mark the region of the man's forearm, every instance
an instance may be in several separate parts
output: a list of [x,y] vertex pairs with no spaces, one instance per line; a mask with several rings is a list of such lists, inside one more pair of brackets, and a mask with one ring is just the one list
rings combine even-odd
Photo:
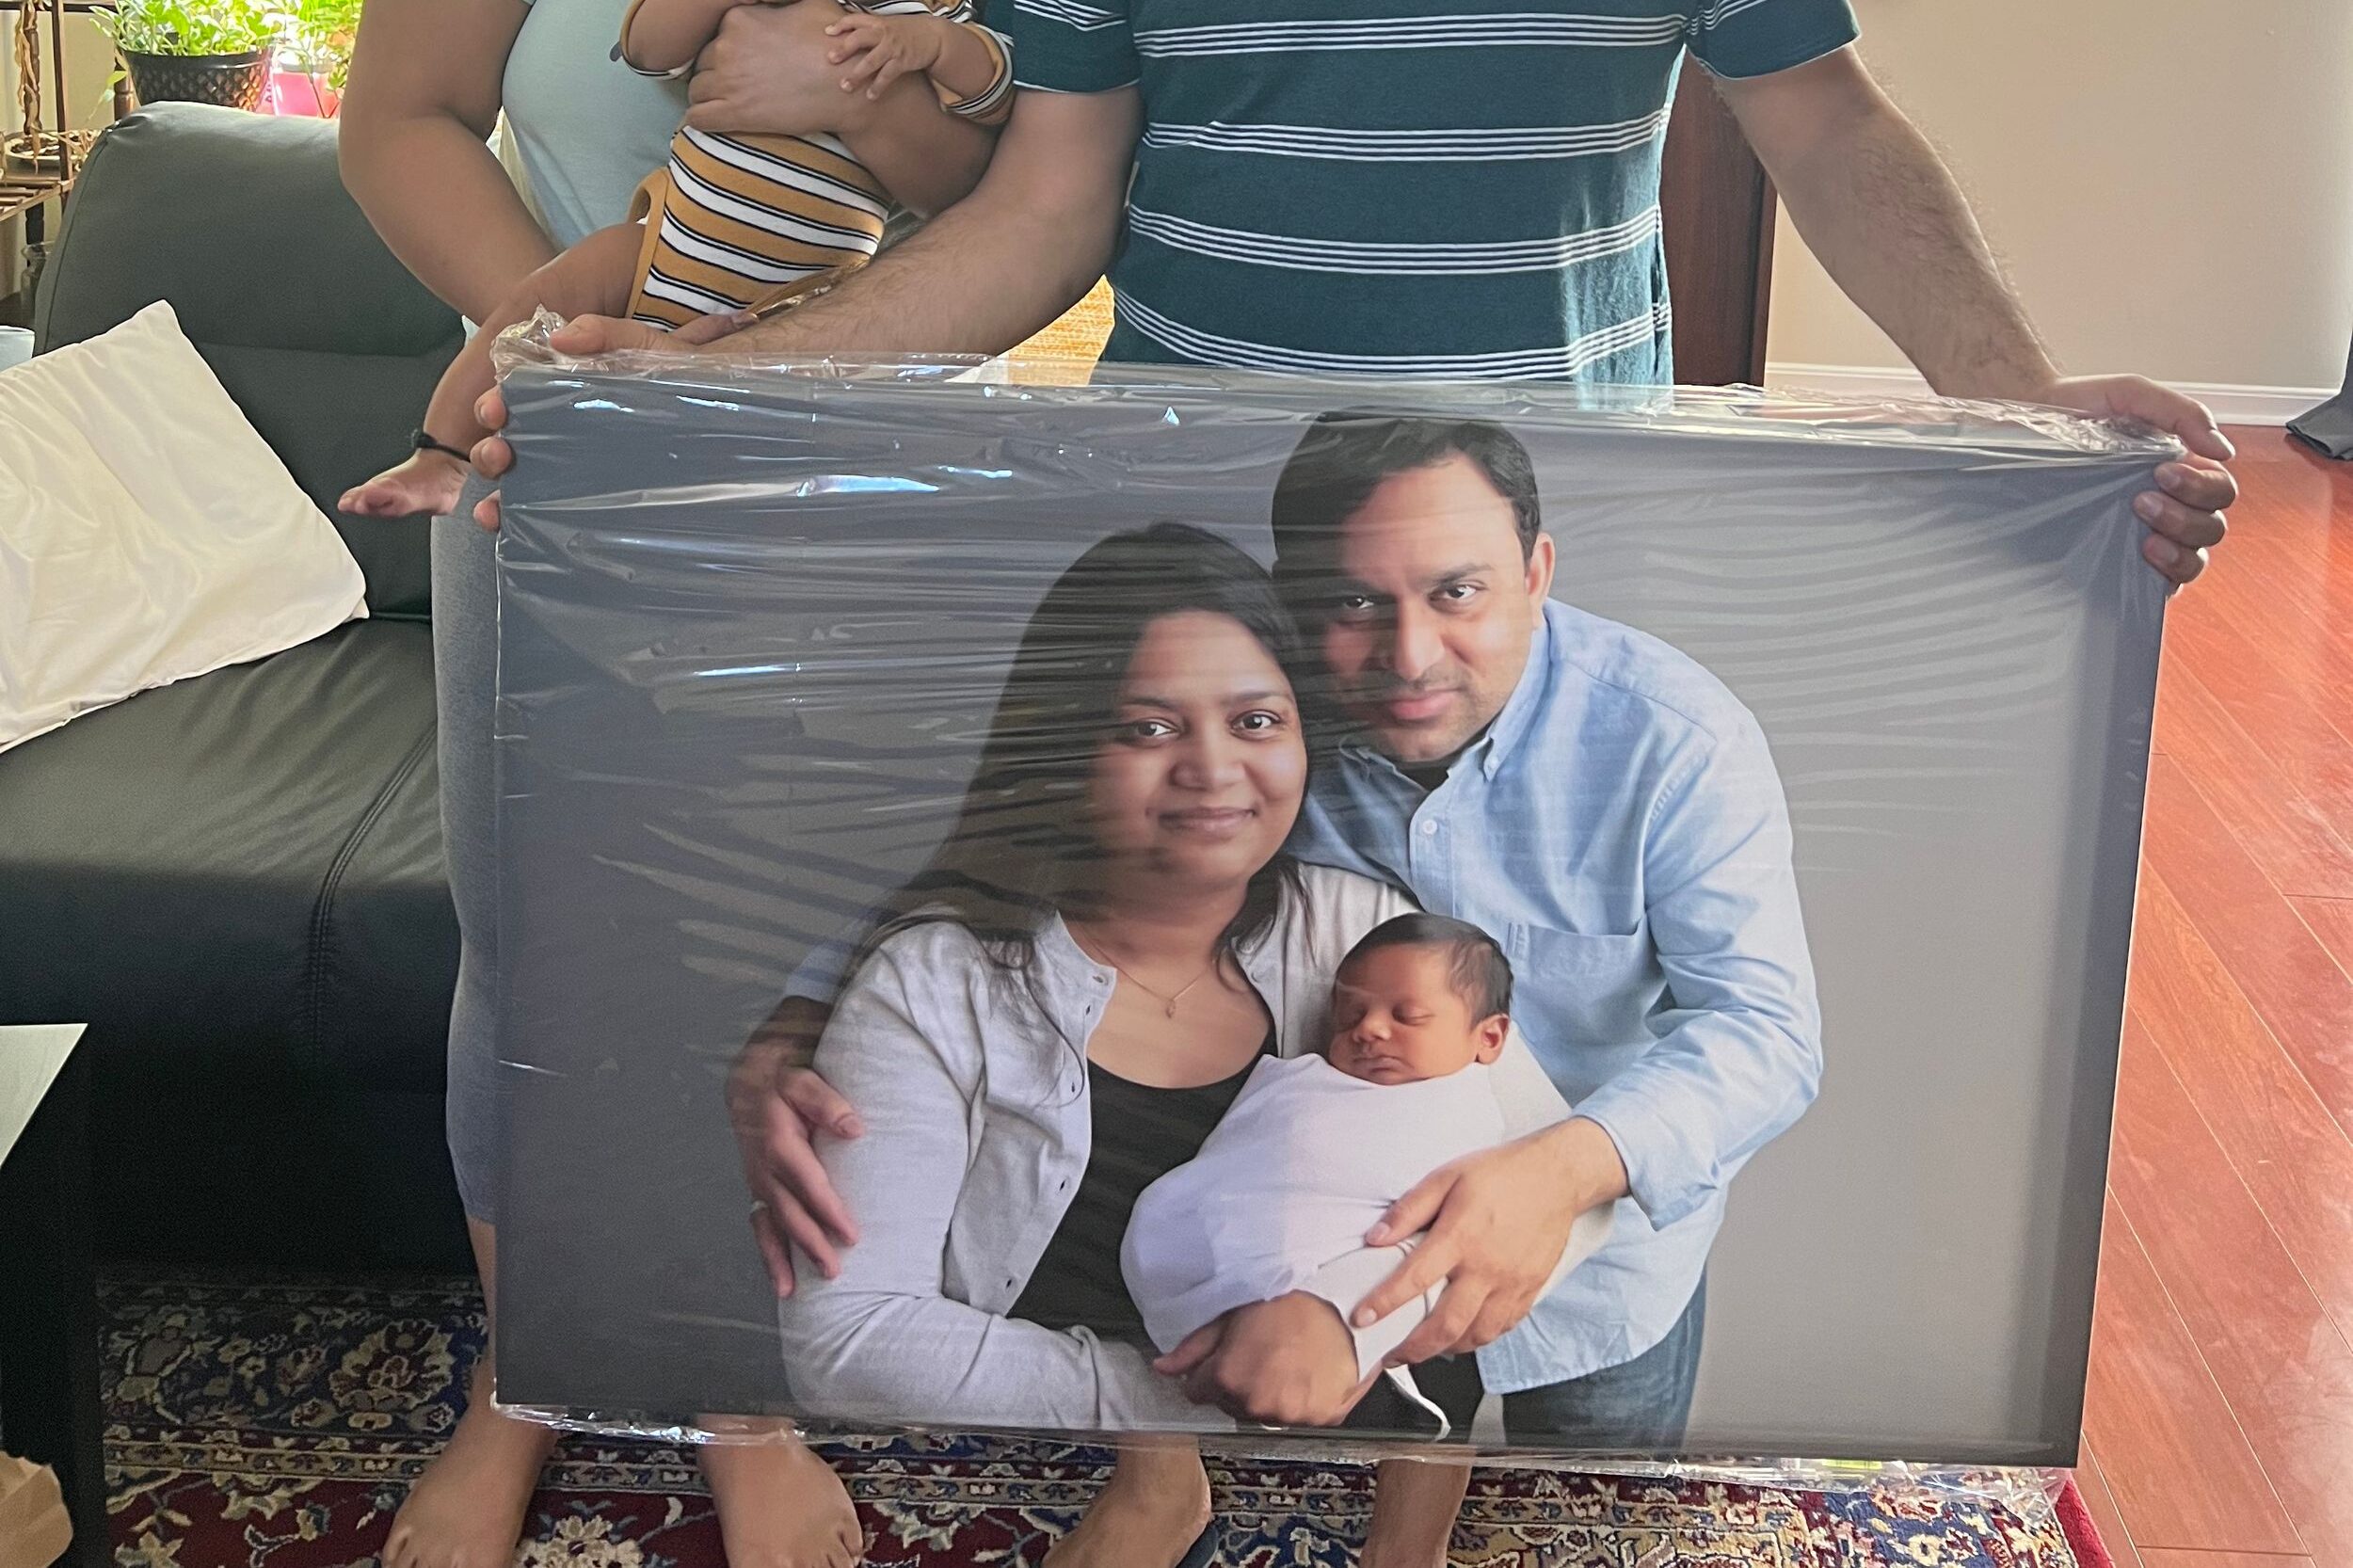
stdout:
[[1575,1116],[1537,1135],[1561,1161],[1567,1178],[1565,1185],[1577,1213],[1629,1196],[1629,1183],[1624,1159],[1607,1129],[1590,1118]]
[[1867,83],[1823,120],[1806,146],[1781,151],[1760,137],[1759,150],[1801,234],[1839,286],[1903,350],[1941,395],[2032,398],[2058,375],[1999,269],[1961,191],[1940,157],[1902,113]]
[[1000,354],[1050,324],[1088,293],[1108,264],[1119,217],[1115,202],[1075,213],[1041,213],[984,182],[982,188],[817,301],[751,326],[723,343],[726,350],[777,354]]

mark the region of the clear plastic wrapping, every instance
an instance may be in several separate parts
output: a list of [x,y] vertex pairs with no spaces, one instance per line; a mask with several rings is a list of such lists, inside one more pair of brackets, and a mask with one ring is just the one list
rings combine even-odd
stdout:
[[[2076,1449],[2162,604],[2129,504],[2171,442],[2047,410],[1948,403],[1839,405],[1753,392],[1352,384],[1109,366],[1088,386],[1034,386],[984,362],[767,362],[704,353],[566,360],[527,332],[502,344],[515,451],[500,540],[501,1053],[508,1105],[501,1243],[501,1401],[583,1430],[757,1441],[770,1416],[819,1432],[1198,1433],[1211,1450],[1357,1458],[1413,1452],[1782,1486],[1940,1488],[2040,1506]],[[859,1224],[833,1279],[796,1251],[796,1288],[779,1302],[750,1232],[762,1132],[731,1128],[727,1081],[742,1059],[775,1084],[786,1038],[863,1121],[856,1139],[819,1130],[811,1157]],[[1346,1317],[1376,1282],[1418,1260],[1458,1272],[1369,1329]],[[1368,1241],[1372,1222],[1443,1172],[1475,1173],[1417,1209],[1406,1246]],[[1497,1282],[1492,1311],[1455,1321],[1474,1281]],[[1578,1415],[1547,1386],[1618,1387]]]

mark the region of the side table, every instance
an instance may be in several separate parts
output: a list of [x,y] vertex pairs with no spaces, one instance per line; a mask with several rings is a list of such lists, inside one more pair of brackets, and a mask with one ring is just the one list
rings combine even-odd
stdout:
[[82,1025],[0,1027],[0,1448],[56,1468],[75,1532],[65,1562],[87,1568],[111,1564],[103,1454],[99,1368],[99,1316],[90,1223],[91,1158],[87,1063],[75,1048]]

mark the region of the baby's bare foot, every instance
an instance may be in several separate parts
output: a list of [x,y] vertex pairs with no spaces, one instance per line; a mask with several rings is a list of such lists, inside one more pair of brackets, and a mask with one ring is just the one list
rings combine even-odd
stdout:
[[467,474],[466,464],[445,453],[427,450],[344,492],[339,503],[340,511],[354,516],[391,518],[423,515],[438,517],[450,512],[457,503]]
[[795,1438],[779,1437],[764,1441],[706,1444],[698,1454],[712,1493],[728,1568],[854,1568],[862,1556],[863,1537],[854,1506],[842,1483],[828,1464]]
[[556,1438],[552,1429],[504,1416],[493,1408],[488,1358],[477,1364],[465,1412],[442,1449],[418,1478],[393,1521],[381,1559],[384,1568],[506,1568],[513,1559],[537,1478]]

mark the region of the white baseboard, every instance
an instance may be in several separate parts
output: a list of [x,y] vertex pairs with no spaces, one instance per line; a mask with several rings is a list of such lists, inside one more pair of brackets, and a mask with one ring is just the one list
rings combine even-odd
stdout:
[[[1929,395],[1926,380],[1910,369],[1773,361],[1767,365],[1766,385],[1772,390],[1808,389],[1845,397],[1911,398]],[[2336,394],[2337,388],[2302,388],[2171,382],[2171,386],[2207,405],[2220,424],[2278,427]]]

